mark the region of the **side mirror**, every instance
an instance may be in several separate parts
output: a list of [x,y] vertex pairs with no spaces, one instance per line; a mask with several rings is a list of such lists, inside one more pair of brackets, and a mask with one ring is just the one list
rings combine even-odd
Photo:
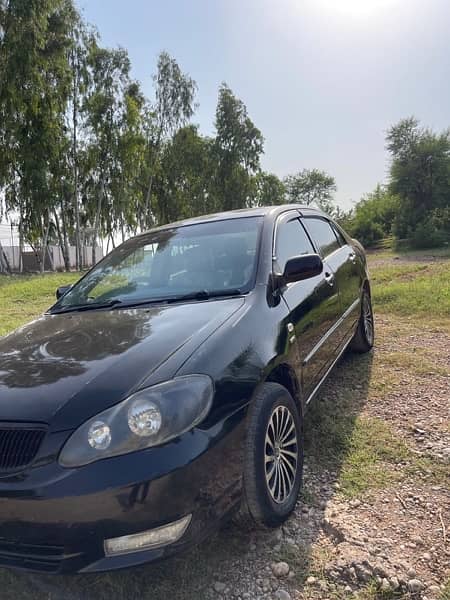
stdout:
[[69,291],[72,287],[72,285],[66,285],[64,286],[60,286],[56,291],[56,296],[57,300],[58,300]]
[[286,264],[282,278],[284,284],[291,283],[311,278],[321,274],[323,270],[323,263],[321,257],[317,254],[306,254],[289,259]]

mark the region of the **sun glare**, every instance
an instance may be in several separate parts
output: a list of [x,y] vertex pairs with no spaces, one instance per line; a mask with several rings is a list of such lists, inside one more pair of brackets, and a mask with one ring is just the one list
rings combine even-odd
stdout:
[[397,0],[312,0],[317,9],[329,12],[339,13],[348,17],[362,18],[372,16],[382,12],[394,4]]

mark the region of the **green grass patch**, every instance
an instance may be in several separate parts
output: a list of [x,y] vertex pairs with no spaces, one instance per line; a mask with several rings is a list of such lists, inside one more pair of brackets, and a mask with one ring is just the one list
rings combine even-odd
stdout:
[[405,316],[426,316],[450,318],[450,260],[426,265],[411,263],[405,263],[401,265],[377,266],[371,269],[372,285],[372,293],[375,311],[385,312]]
[[450,600],[450,578],[446,580],[445,584],[440,596],[440,600]]
[[34,275],[26,276],[22,275],[6,276],[0,276],[0,336],[5,334],[40,315],[56,301],[55,294],[57,287],[74,283],[80,277],[80,273],[54,273],[56,274]]
[[350,498],[364,495],[371,490],[386,487],[396,480],[399,475],[398,465],[407,462],[411,455],[405,443],[396,436],[387,423],[378,418],[363,416],[354,417],[340,412],[321,411],[307,429],[307,453],[314,461],[337,470],[339,474],[340,491],[345,496]]

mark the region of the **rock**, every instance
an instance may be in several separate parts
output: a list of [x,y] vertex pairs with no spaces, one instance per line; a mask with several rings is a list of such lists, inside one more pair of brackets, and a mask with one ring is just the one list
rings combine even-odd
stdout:
[[306,584],[309,585],[313,585],[315,584],[317,580],[316,577],[312,576],[309,576],[306,580]]
[[409,567],[406,573],[408,577],[408,578],[413,579],[416,577],[416,571],[411,567]]
[[384,578],[381,580],[380,589],[382,592],[388,592],[391,590],[391,586],[389,582],[386,578]]
[[389,581],[391,587],[394,591],[397,590],[400,586],[399,580],[397,579],[398,578],[394,576],[390,578]]
[[290,569],[288,564],[286,562],[282,561],[277,563],[272,563],[271,567],[273,574],[277,577],[283,577],[288,575]]
[[223,583],[218,581],[213,584],[214,591],[220,594],[222,594],[225,590],[227,586]]
[[441,590],[439,586],[437,585],[432,585],[427,588],[427,593],[434,594],[432,595],[437,595],[441,593]]
[[280,589],[275,592],[275,598],[278,600],[292,600],[291,597],[291,596],[287,591],[283,589]]
[[358,499],[354,499],[350,501],[349,504],[351,508],[356,508],[360,506],[361,505],[361,501]]
[[431,559],[431,554],[427,552],[423,554],[423,559],[427,561],[430,561]]
[[407,583],[407,587],[410,592],[414,594],[415,593],[419,593],[423,588],[424,587],[421,581],[417,579],[410,579]]

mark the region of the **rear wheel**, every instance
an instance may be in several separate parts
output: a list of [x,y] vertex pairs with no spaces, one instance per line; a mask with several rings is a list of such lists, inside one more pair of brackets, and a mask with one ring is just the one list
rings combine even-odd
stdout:
[[285,521],[294,509],[302,482],[303,464],[303,434],[300,414],[296,404],[286,388],[276,383],[269,382],[263,385],[258,391],[250,409],[245,454],[244,479],[244,511],[257,523],[274,527]]
[[360,353],[364,353],[370,351],[374,343],[374,321],[370,294],[364,289],[361,302],[361,313],[356,332],[349,346],[351,350]]

